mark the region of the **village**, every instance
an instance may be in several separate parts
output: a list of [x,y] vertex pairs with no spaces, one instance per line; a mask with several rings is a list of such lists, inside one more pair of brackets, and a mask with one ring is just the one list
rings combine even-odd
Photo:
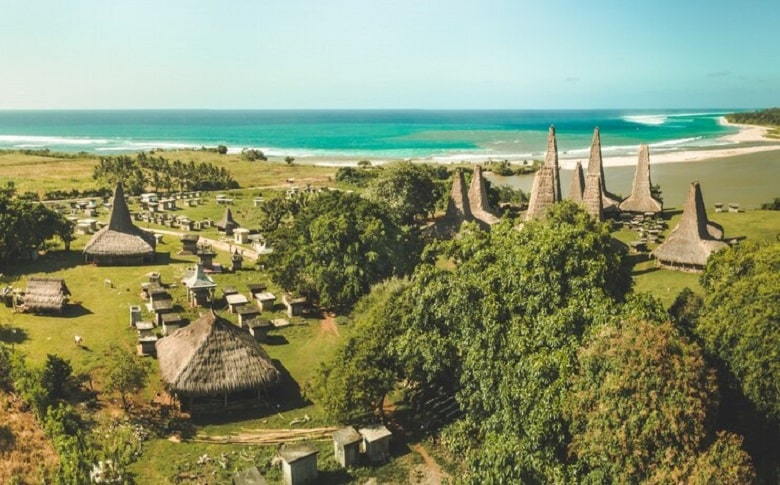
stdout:
[[[420,477],[435,484],[445,473],[426,450],[414,452],[419,464],[405,450],[411,433],[395,420],[376,417],[353,423],[333,423],[305,391],[318,364],[334,354],[344,332],[350,333],[349,315],[339,315],[306,296],[285,290],[268,273],[269,257],[279,247],[253,224],[267,199],[257,191],[199,191],[126,195],[120,180],[110,198],[46,202],[72,222],[74,235],[68,250],[37,254],[4,275],[2,322],[34,361],[53,351],[70,360],[78,371],[102,375],[101,355],[116,345],[132,349],[138,359],[151,363],[149,383],[131,394],[128,409],[120,412],[118,400],[96,389],[101,407],[121,416],[177,416],[176,425],[164,425],[157,440],[145,445],[144,455],[172,456],[168,463],[151,466],[143,459],[127,468],[144,482],[218,482],[229,472],[234,484],[253,484],[280,479],[289,484],[330,482],[402,472]],[[691,180],[685,206],[670,219],[651,180],[651,159],[647,145],[640,147],[631,193],[625,199],[608,192],[601,155],[600,131],[595,129],[587,167],[577,163],[567,197],[562,194],[555,129],[550,126],[545,160],[535,175],[528,204],[515,225],[517,230],[546,217],[550,209],[568,197],[596,221],[606,221],[639,267],[681,271],[678,291],[704,270],[710,255],[740,242],[742,234],[724,236],[724,227],[707,217],[708,204],[719,217],[747,217],[735,203],[725,207],[705,200],[699,183]],[[453,171],[445,210],[421,229],[429,237],[444,240],[457,238],[465,222],[486,232],[502,221],[500,208],[490,205],[483,167],[476,165],[467,184],[461,167]],[[318,194],[344,191],[324,185],[300,187],[290,178],[281,181],[283,197],[316,199]],[[91,468],[94,483],[109,483],[111,463],[100,461]],[[267,449],[247,460],[240,447],[253,444]],[[355,475],[344,475],[344,470],[358,470]]]

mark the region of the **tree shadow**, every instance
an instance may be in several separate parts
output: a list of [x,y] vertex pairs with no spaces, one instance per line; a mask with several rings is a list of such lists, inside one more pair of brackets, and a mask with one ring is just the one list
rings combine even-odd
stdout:
[[22,328],[6,324],[0,324],[0,341],[9,344],[20,344],[24,342],[28,339],[28,335],[26,331]]
[[2,271],[8,276],[19,276],[23,274],[42,273],[51,273],[79,266],[84,264],[82,253],[75,251],[53,250],[47,252],[35,260],[15,261],[10,261]]
[[288,340],[285,336],[281,335],[266,335],[265,339],[263,342],[264,344],[273,346],[290,344]]
[[155,255],[154,265],[184,264],[191,264],[194,262],[190,260],[181,259],[172,257],[170,252],[156,252]]

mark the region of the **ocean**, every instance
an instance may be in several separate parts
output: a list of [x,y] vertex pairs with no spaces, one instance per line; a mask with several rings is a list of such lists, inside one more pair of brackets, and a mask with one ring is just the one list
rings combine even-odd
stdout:
[[640,143],[650,144],[652,153],[697,149],[727,144],[720,137],[736,132],[735,128],[722,125],[719,120],[730,111],[713,109],[696,111],[674,110],[349,110],[129,110],[0,111],[0,149],[47,149],[66,152],[86,152],[109,155],[159,149],[171,150],[226,145],[232,153],[247,148],[261,149],[269,156],[292,156],[300,160],[353,160],[366,159],[377,162],[402,159],[441,161],[530,160],[544,158],[548,126],[555,125],[561,159],[587,157],[594,127],[601,128],[603,156],[634,155]]

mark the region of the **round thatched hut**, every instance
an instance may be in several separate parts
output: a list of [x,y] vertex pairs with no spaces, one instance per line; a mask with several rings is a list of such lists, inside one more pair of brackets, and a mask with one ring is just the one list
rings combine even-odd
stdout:
[[121,183],[118,183],[115,190],[111,215],[109,224],[95,233],[84,248],[85,262],[100,265],[135,265],[153,262],[156,244],[154,235],[135,226],[132,222]]
[[249,333],[210,311],[189,325],[158,341],[156,346],[162,379],[166,388],[179,402],[182,408],[194,414],[216,412],[235,407],[247,407],[258,403],[268,390],[279,382],[280,374],[267,354]]

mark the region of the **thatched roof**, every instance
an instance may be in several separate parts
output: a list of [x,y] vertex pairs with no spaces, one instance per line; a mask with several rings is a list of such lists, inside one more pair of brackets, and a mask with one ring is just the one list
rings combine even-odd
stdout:
[[586,178],[585,187],[583,195],[583,204],[587,212],[601,222],[604,218],[603,198],[601,190],[601,181],[599,175],[589,173]]
[[557,144],[554,126],[550,126],[548,133],[547,150],[544,164],[535,174],[529,201],[529,205],[526,214],[526,220],[540,219],[544,217],[549,207],[553,204],[561,201],[561,192],[558,161]]
[[217,228],[223,231],[227,229],[235,229],[241,226],[233,219],[232,213],[230,208],[226,208],[222,218],[218,222],[214,223]]
[[267,354],[248,332],[239,328],[211,311],[205,314],[187,326],[179,329],[155,343],[161,371],[161,376],[167,388],[174,393],[192,396],[201,396],[221,394],[247,390],[258,390],[270,387],[279,382],[280,374]]
[[442,237],[452,237],[459,231],[461,224],[465,221],[470,221],[474,219],[471,212],[468,197],[465,186],[465,182],[463,172],[458,168],[454,175],[447,208],[444,217],[437,221],[435,228],[436,232]]
[[124,194],[121,182],[116,185],[109,224],[94,234],[84,249],[84,253],[91,256],[136,256],[153,254],[156,246],[156,241],[154,235],[135,226],[132,222]]
[[642,144],[640,148],[636,170],[634,176],[631,195],[622,202],[619,207],[621,211],[640,213],[651,212],[656,213],[661,212],[663,207],[661,202],[652,197],[651,192],[651,186],[649,162],[649,146]]
[[620,201],[616,196],[608,192],[605,183],[605,177],[603,165],[600,135],[600,131],[597,126],[594,131],[590,152],[587,171],[589,175],[595,175],[599,177],[600,188],[602,199],[602,207],[605,212],[617,212]]
[[666,240],[653,252],[660,265],[673,266],[704,267],[710,254],[725,248],[727,244],[713,237],[710,233],[706,212],[699,183],[694,181],[691,185],[681,218],[677,226],[668,236]]
[[487,190],[483,175],[481,166],[475,165],[468,193],[468,203],[473,217],[487,225],[491,225],[499,222],[499,218],[489,203],[487,196]]
[[577,160],[572,176],[569,193],[569,199],[577,203],[582,203],[583,199],[583,194],[585,185],[585,181],[581,163]]
[[204,272],[202,264],[198,263],[192,271],[181,280],[184,286],[190,289],[196,289],[213,288],[217,286],[213,279]]
[[24,296],[24,309],[35,312],[61,312],[70,294],[70,292],[63,279],[30,277],[27,282],[27,285]]
[[562,194],[559,173],[559,165],[557,143],[555,128],[551,125],[548,131],[548,135],[546,152],[544,166],[551,168],[553,171],[553,182],[555,201],[558,202],[562,200]]

